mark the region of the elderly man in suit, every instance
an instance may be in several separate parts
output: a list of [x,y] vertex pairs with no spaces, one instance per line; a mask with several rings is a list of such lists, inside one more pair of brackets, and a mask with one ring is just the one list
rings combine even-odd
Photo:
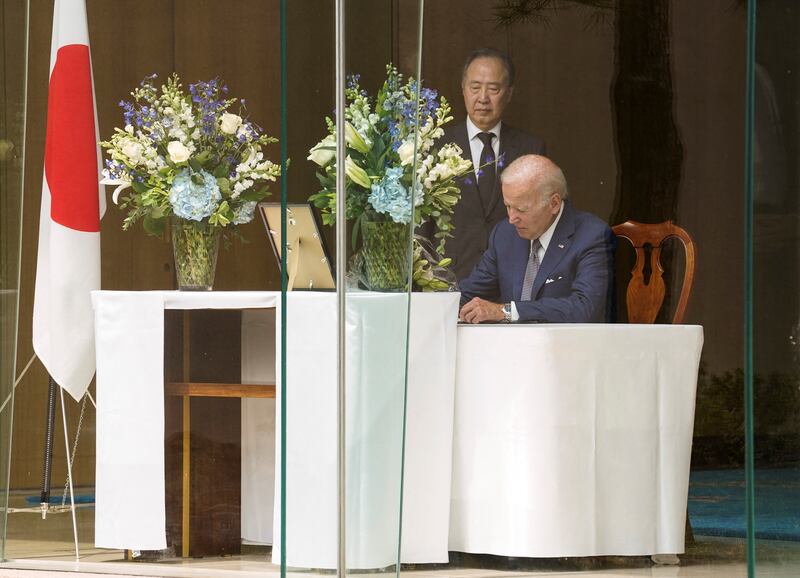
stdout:
[[[462,91],[467,114],[466,120],[446,128],[443,142],[454,142],[460,146],[466,159],[472,160],[476,172],[461,183],[461,198],[455,208],[453,219],[453,236],[447,239],[446,256],[453,259],[452,268],[459,280],[467,276],[478,262],[487,247],[489,235],[494,225],[505,217],[498,177],[502,168],[523,154],[545,154],[544,140],[514,128],[502,121],[503,114],[512,97],[515,75],[513,63],[507,55],[497,50],[486,48],[472,52],[465,62],[462,74]],[[423,234],[431,235],[432,231],[426,230]]]
[[560,168],[544,156],[526,155],[511,163],[502,174],[501,182],[504,205],[509,217],[496,225],[490,236],[488,249],[470,275],[460,283],[462,305],[459,315],[461,320],[471,323],[491,321],[560,322],[602,322],[608,320],[613,262],[613,235],[607,224],[596,216],[574,209],[569,201],[566,181]]

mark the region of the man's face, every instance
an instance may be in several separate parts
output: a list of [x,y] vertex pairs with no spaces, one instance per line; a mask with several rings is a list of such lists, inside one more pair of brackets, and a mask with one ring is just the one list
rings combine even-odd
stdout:
[[462,89],[466,110],[473,123],[483,131],[488,131],[498,123],[501,119],[505,108],[511,99],[513,87],[509,86],[505,69],[501,60],[493,57],[480,57],[471,62],[462,81]]
[[552,194],[546,195],[544,201],[539,191],[528,181],[521,180],[516,182],[503,183],[502,187],[504,202],[507,210],[509,221],[517,230],[520,237],[531,240],[537,239],[551,226],[559,212],[561,204],[561,200],[559,194]]

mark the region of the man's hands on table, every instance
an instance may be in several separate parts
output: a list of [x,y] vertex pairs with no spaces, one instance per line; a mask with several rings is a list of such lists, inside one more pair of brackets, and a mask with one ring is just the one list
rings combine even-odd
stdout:
[[479,323],[489,321],[503,321],[505,318],[502,304],[492,302],[475,296],[474,298],[464,305],[459,312],[459,320],[469,323]]

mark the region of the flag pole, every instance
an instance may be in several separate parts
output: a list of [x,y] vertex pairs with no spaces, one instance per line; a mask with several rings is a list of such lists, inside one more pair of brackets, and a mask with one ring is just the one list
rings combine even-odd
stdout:
[[44,462],[43,467],[40,499],[40,503],[42,519],[46,519],[47,514],[49,507],[49,502],[51,486],[51,479],[54,435],[56,383],[52,377],[48,373],[48,383],[49,389],[48,393],[46,425],[44,445]]

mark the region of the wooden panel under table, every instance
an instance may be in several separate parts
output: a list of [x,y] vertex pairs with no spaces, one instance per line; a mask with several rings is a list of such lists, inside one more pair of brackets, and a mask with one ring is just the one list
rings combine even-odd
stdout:
[[168,550],[174,555],[197,557],[239,554],[241,547],[241,397],[275,397],[275,385],[241,384],[241,312],[237,310],[166,310],[165,315],[165,430],[166,522]]

